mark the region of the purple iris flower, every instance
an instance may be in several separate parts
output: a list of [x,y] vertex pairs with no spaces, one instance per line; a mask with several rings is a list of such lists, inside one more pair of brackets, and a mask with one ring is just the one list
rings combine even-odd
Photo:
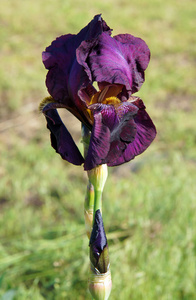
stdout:
[[[51,133],[51,142],[56,152],[60,154],[62,158],[76,165],[80,165],[84,163],[84,169],[89,170],[101,164],[106,164],[109,166],[115,166],[129,161],[146,150],[156,136],[156,130],[154,125],[146,111],[143,102],[140,98],[131,95],[139,90],[144,81],[144,72],[148,65],[150,57],[150,52],[148,47],[145,42],[141,39],[128,34],[120,34],[111,38],[111,30],[107,25],[100,15],[96,15],[93,20],[76,35],[69,34],[57,38],[43,53],[43,62],[48,72],[46,79],[46,85],[51,96],[45,99],[41,104],[42,111],[46,117],[47,122],[47,126]],[[77,117],[91,132],[91,136],[88,150],[85,160],[82,156],[70,134],[63,123],[57,111],[57,108],[65,108]],[[92,85],[97,82],[98,90]]]

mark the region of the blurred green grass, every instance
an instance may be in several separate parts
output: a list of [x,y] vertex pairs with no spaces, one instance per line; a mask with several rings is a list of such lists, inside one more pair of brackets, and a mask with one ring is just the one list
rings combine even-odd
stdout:
[[[196,229],[196,184],[196,162],[195,97],[196,93],[195,76],[196,39],[195,30],[196,3],[192,0],[139,1],[117,0],[104,2],[96,1],[43,1],[3,0],[0,15],[1,68],[0,73],[0,153],[1,157],[0,176],[0,296],[2,300],[51,299],[90,299],[87,286],[89,264],[88,257],[88,243],[84,229],[83,204],[86,182],[86,176],[81,168],[73,166],[61,160],[50,146],[49,134],[45,127],[44,118],[38,114],[37,107],[41,99],[48,95],[44,84],[46,72],[41,62],[41,53],[55,37],[69,32],[76,33],[92,19],[95,14],[102,13],[109,26],[114,29],[114,34],[127,32],[144,39],[151,49],[152,57],[146,73],[146,81],[138,95],[144,100],[148,111],[157,126],[158,134],[156,140],[146,152],[130,163],[109,170],[109,177],[104,191],[103,212],[104,222],[109,244],[113,286],[111,299],[156,300],[189,300],[196,299],[195,283]],[[70,123],[74,125],[74,133],[81,148],[76,119],[69,117]]]

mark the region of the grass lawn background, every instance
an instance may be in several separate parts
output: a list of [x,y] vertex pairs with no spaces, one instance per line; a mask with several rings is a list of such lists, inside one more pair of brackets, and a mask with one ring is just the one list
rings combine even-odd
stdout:
[[[91,299],[87,287],[89,265],[88,250],[88,242],[84,228],[83,205],[87,179],[82,167],[75,167],[62,160],[50,146],[49,133],[46,128],[44,118],[37,110],[39,103],[47,94],[45,83],[46,72],[41,61],[41,52],[58,36],[68,33],[76,33],[88,23],[99,12],[113,30],[113,34],[128,33],[144,38],[151,51],[151,61],[146,72],[146,80],[138,94],[146,104],[148,112],[156,125],[158,133],[157,138],[146,152],[129,163],[109,169],[109,176],[104,190],[103,203],[103,217],[109,245],[113,287],[110,299],[135,300],[196,300],[195,280],[196,232],[196,126],[195,118],[196,108],[195,98],[196,92],[196,41],[195,28],[196,2],[192,0],[140,0],[86,1],[76,0],[38,1],[2,0],[0,12],[0,58],[1,62],[0,75],[0,266],[0,300],[31,300]],[[66,111],[62,115],[82,150],[79,122]]]

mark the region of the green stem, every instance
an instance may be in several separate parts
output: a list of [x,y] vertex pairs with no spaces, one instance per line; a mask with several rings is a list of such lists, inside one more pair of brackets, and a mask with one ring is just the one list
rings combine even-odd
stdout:
[[102,194],[107,177],[108,173],[106,164],[102,164],[104,165],[99,165],[92,169],[88,171],[87,170],[89,180],[94,187],[94,202],[93,219],[93,223],[94,221],[95,214],[98,209],[102,210]]
[[94,205],[94,188],[90,181],[89,180],[87,187],[86,195],[85,200],[84,207],[87,211],[89,209],[93,209]]
[[94,193],[94,207],[93,222],[94,220],[95,214],[98,209],[100,209],[101,212],[102,208],[102,191],[100,190],[96,190],[95,188]]

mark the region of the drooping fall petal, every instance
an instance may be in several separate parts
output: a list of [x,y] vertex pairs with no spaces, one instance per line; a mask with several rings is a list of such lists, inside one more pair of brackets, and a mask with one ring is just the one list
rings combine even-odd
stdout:
[[128,102],[124,102],[116,107],[112,106],[114,105],[96,104],[91,106],[94,116],[94,124],[91,138],[89,148],[85,162],[84,167],[87,170],[93,168],[97,165],[111,162],[120,157],[126,148],[127,143],[130,143],[134,138],[136,134],[136,126],[133,118],[139,109],[134,105]]
[[136,133],[135,137],[131,143],[127,143],[124,151],[122,151],[122,155],[118,156],[115,160],[109,159],[107,165],[109,166],[116,166],[134,159],[135,156],[139,155],[145,151],[147,149],[154,139],[156,135],[156,129],[151,119],[145,109],[145,107],[142,100],[138,98],[135,102],[133,102],[139,109],[137,114],[134,116],[134,120],[136,128]]
[[110,147],[110,131],[108,127],[104,125],[102,121],[102,117],[101,113],[97,113],[99,114],[94,115],[94,124],[91,135],[91,139],[90,142],[89,147],[85,161],[84,168],[85,170],[89,170],[94,168],[98,165],[102,164],[102,162],[107,155]]
[[145,109],[145,107],[141,99],[134,97],[138,100],[131,102],[123,102],[116,107],[112,105],[98,104],[92,105],[91,108],[94,114],[94,124],[88,152],[85,160],[84,167],[87,170],[93,168],[97,165],[106,163],[109,166],[115,166],[126,162],[132,159],[137,155],[141,154],[151,143],[155,137],[156,133],[155,127]]
[[50,110],[46,112],[47,128],[51,131],[51,142],[52,146],[56,151],[56,152],[60,154],[62,158],[73,164],[78,165],[80,165],[85,161],[76,145],[67,129],[63,123],[57,111],[55,110]]

